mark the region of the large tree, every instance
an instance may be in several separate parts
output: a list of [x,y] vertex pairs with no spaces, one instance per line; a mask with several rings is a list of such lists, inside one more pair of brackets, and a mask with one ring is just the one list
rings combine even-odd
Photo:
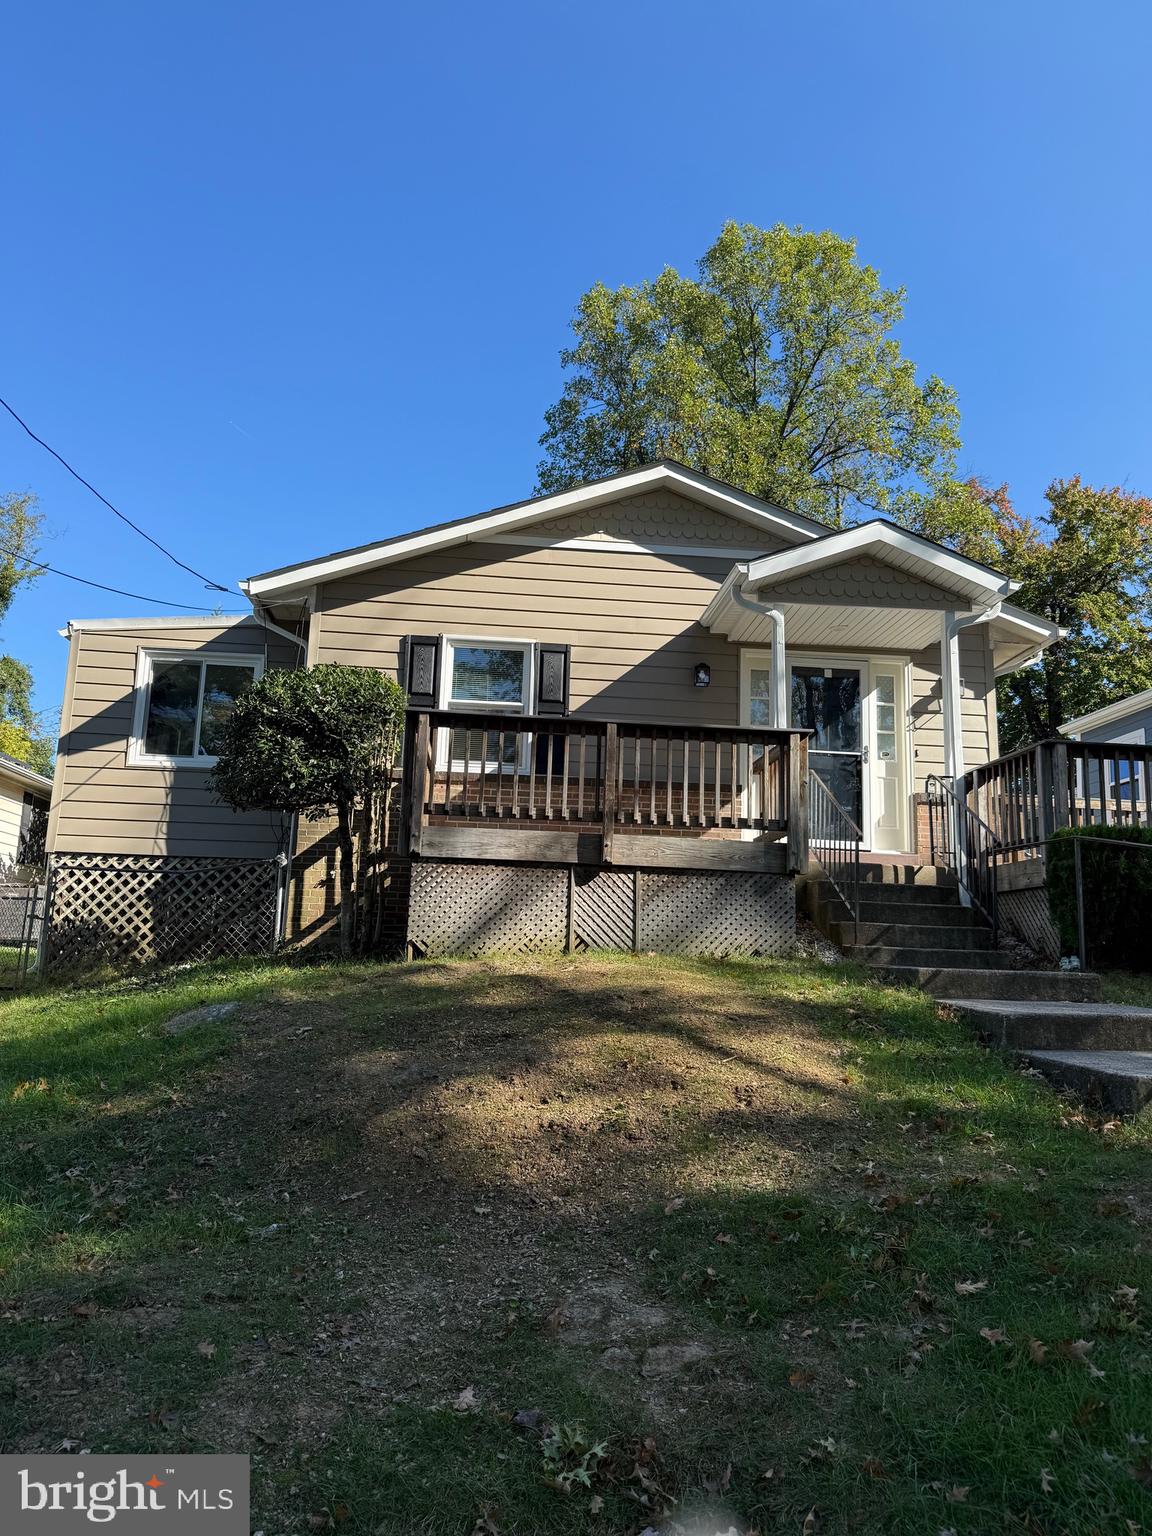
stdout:
[[981,509],[954,475],[959,418],[954,393],[934,375],[920,381],[893,334],[903,314],[904,291],[883,287],[875,269],[858,263],[854,240],[777,225],[770,229],[728,222],[700,262],[695,280],[668,268],[653,280],[613,289],[599,283],[582,296],[572,323],[574,343],[560,354],[568,375],[560,400],[547,411],[538,488],[553,491],[660,458],[673,458],[792,509],[837,525],[865,516],[884,515],[937,537],[955,537]]
[[1011,601],[1064,627],[1068,635],[1046,651],[1038,663],[1000,680],[998,693],[1001,750],[1056,736],[1065,721],[1152,685],[1152,500],[1118,488],[1091,488],[1075,477],[1052,482],[1046,493],[1047,509],[1037,521],[1016,513],[1003,487],[984,496],[995,512],[995,533],[990,543],[981,539],[970,550],[1023,583]]
[[[54,744],[41,718],[32,707],[33,678],[27,666],[12,656],[0,654],[0,750],[42,772],[50,769]],[[35,496],[29,493],[0,495],[0,622],[6,616],[21,585],[36,579],[41,571],[33,564],[43,520]]]

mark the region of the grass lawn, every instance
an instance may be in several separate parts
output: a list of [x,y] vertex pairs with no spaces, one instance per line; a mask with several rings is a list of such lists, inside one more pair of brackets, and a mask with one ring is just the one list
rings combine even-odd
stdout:
[[[339,1529],[351,1536],[530,1536],[658,1532],[1133,1533],[1152,1531],[1152,1127],[1099,1121],[975,1044],[920,995],[883,987],[854,970],[797,963],[726,964],[600,955],[559,959],[304,969],[266,964],[190,971],[163,985],[48,993],[0,1001],[0,1450],[239,1451],[252,1455],[255,1526],[269,1536]],[[162,1023],[183,1007],[237,999],[233,1016],[172,1036]]]

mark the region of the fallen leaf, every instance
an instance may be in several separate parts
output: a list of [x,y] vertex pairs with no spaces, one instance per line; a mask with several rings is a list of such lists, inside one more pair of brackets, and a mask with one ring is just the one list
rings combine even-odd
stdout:
[[986,1340],[992,1346],[1005,1342],[1006,1336],[1002,1329],[985,1327],[979,1330],[980,1336]]
[[685,1204],[685,1197],[681,1196],[675,1196],[667,1202],[664,1208],[664,1214],[669,1215],[674,1213],[682,1208]]
[[1041,1365],[1046,1361],[1048,1354],[1048,1346],[1036,1338],[1030,1338],[1028,1346],[1030,1359],[1034,1365]]
[[948,1501],[958,1503],[967,1501],[970,1490],[970,1486],[965,1486],[953,1485],[947,1495]]
[[812,1536],[819,1531],[820,1525],[819,1518],[816,1512],[815,1506],[813,1506],[806,1515],[802,1527],[802,1536]]
[[472,1386],[468,1386],[459,1393],[452,1405],[455,1411],[463,1413],[474,1411],[478,1406],[478,1400],[476,1389]]
[[988,1285],[988,1280],[968,1280],[955,1282],[954,1286],[955,1292],[959,1295],[970,1295],[985,1290]]
[[1079,1360],[1086,1360],[1089,1351],[1094,1347],[1094,1341],[1089,1341],[1082,1339],[1061,1341],[1057,1346],[1058,1351],[1063,1357]]
[[1145,1488],[1152,1489],[1152,1464],[1147,1457],[1143,1457],[1138,1463],[1129,1466],[1127,1470],[1132,1477]]
[[217,1345],[213,1342],[206,1340],[201,1340],[197,1346],[197,1352],[202,1358],[209,1359],[214,1357],[217,1351]]
[[721,1232],[716,1235],[714,1240],[717,1244],[726,1245],[730,1245],[735,1241],[731,1234]]
[[1054,1476],[1050,1469],[1042,1468],[1040,1474],[1040,1484],[1042,1493],[1046,1494],[1051,1492],[1055,1481]]
[[866,1458],[861,1464],[861,1469],[871,1478],[882,1478],[887,1476],[887,1471],[882,1461],[876,1458]]
[[592,1496],[589,1505],[589,1512],[593,1515],[597,1515],[603,1510],[604,1502],[602,1496],[596,1494]]
[[339,1197],[341,1203],[345,1203],[359,1198],[367,1192],[365,1188],[350,1193],[344,1194]]
[[795,1388],[801,1388],[810,1385],[816,1378],[814,1374],[809,1372],[797,1369],[791,1372],[788,1377],[789,1385]]
[[1120,1306],[1134,1306],[1139,1293],[1138,1289],[1125,1285],[1120,1285],[1113,1294],[1113,1298]]

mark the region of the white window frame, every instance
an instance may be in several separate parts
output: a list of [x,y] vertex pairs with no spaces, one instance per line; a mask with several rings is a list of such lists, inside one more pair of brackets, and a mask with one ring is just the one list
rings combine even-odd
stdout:
[[[530,714],[536,686],[536,640],[523,637],[457,634],[441,636],[440,708],[465,713],[515,716]],[[453,700],[451,696],[454,650],[467,647],[520,649],[524,652],[523,685],[523,701],[519,703]],[[436,765],[438,769],[454,772],[497,772],[500,765],[494,760],[449,759],[451,731],[443,727],[437,734]],[[529,767],[531,741],[529,733],[522,733],[518,766],[521,772]]]
[[201,665],[201,682],[196,721],[196,740],[199,740],[202,716],[204,668],[209,665],[234,665],[253,669],[253,681],[261,677],[265,668],[265,657],[258,653],[233,653],[212,654],[201,651],[142,648],[137,653],[134,718],[128,753],[128,763],[132,766],[209,769],[219,761],[215,756],[175,756],[147,752],[145,745],[145,736],[155,663],[189,662]]

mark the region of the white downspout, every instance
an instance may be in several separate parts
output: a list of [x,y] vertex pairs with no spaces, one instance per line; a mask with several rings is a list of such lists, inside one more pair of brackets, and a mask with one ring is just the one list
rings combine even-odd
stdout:
[[784,614],[779,609],[767,607],[744,594],[742,581],[733,586],[731,594],[734,602],[743,609],[771,620],[773,632],[771,655],[771,687],[769,704],[770,726],[775,729],[787,730],[789,725],[788,686]]

